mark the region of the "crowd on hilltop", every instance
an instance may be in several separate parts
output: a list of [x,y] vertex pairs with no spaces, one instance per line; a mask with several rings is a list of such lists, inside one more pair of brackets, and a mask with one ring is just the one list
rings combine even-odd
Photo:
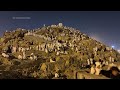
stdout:
[[[110,69],[111,66],[115,66],[113,63],[117,61],[116,56],[117,58],[117,54],[115,52],[114,54],[116,55],[112,55],[114,51],[111,47],[106,46],[101,43],[94,40],[89,37],[85,34],[82,33],[78,30],[74,28],[65,26],[64,27],[62,23],[57,24],[59,25],[44,26],[44,27],[32,30],[18,29],[19,33],[16,34],[17,30],[6,32],[5,36],[7,37],[8,36],[7,33],[13,33],[14,36],[11,38],[14,39],[20,37],[32,36],[37,38],[39,39],[43,39],[44,41],[44,42],[37,44],[29,45],[25,47],[20,46],[19,44],[14,44],[6,46],[8,47],[3,47],[1,53],[2,57],[7,58],[9,59],[11,56],[11,54],[20,53],[17,55],[17,59],[22,60],[30,59],[31,60],[38,60],[38,55],[37,55],[34,53],[30,53],[30,56],[26,55],[26,52],[32,50],[38,51],[42,51],[46,53],[47,54],[53,52],[54,52],[56,56],[64,55],[68,55],[70,54],[70,50],[75,53],[79,54],[79,56],[82,62],[84,56],[86,56],[87,59],[84,60],[85,63],[82,64],[82,67],[86,67],[89,66],[91,70],[90,71],[91,74],[99,75],[101,71],[103,66],[107,65]],[[104,57],[104,52],[111,54],[111,56],[107,57]],[[50,58],[49,62],[52,63],[56,62],[57,61],[52,58]],[[7,41],[4,43],[2,44],[4,45],[9,42],[11,41],[7,38]],[[58,73],[55,73],[55,77],[59,77]],[[95,61],[95,57],[98,57],[97,61],[96,59]],[[23,38],[23,42],[25,42],[24,40]],[[21,32],[23,31],[24,33]],[[101,58],[100,56],[101,54]]]

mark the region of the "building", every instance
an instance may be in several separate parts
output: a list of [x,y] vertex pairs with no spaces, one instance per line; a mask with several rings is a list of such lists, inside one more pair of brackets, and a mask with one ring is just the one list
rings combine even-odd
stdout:
[[59,27],[63,27],[63,24],[61,23],[58,24]]

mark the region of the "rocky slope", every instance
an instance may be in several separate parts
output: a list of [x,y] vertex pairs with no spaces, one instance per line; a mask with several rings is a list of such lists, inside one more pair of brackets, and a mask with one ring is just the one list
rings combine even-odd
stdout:
[[57,25],[45,26],[44,27],[32,30],[27,30],[19,28],[15,30],[11,31],[6,31],[0,39],[0,79],[16,78],[17,79],[22,78],[26,78],[49,79],[57,79],[55,78],[62,79],[72,79],[81,78],[81,74],[80,76],[78,73],[76,77],[76,72],[81,73],[88,73],[83,76],[87,79],[89,79],[86,75],[91,78],[100,79],[102,77],[107,79],[108,78],[101,74],[102,75],[95,76],[97,75],[92,75],[88,72],[90,72],[90,67],[95,64],[95,62],[99,61],[103,63],[102,69],[103,69],[111,63],[119,63],[120,59],[120,54],[115,50],[110,47],[103,44],[89,37],[78,30],[75,29],[70,27],[63,26],[61,22]]

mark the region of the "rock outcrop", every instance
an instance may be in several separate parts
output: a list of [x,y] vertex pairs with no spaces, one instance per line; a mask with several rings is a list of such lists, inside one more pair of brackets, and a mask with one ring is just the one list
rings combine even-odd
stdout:
[[[3,34],[3,37],[0,38],[0,68],[1,72],[6,70],[5,68],[9,67],[9,71],[16,71],[20,73],[24,76],[26,77],[37,78],[48,78],[53,79],[51,78],[69,79],[73,79],[75,73],[72,71],[76,70],[78,73],[80,70],[84,70],[89,69],[89,72],[84,72],[87,73],[86,75],[90,74],[90,71],[91,65],[95,65],[96,61],[101,63],[101,70],[105,67],[112,63],[117,63],[117,65],[120,61],[120,55],[117,51],[112,48],[101,43],[91,38],[87,35],[82,33],[81,31],[74,28],[65,26],[64,27],[62,23],[57,24],[59,25],[44,26],[44,27],[32,30],[28,30],[22,29],[19,28],[13,31],[8,31]],[[77,79],[81,79],[85,77],[85,79],[91,78],[80,74],[77,75]],[[97,78],[97,79],[101,78],[101,73],[97,75],[93,78]],[[92,74],[91,77],[92,79]],[[108,78],[107,76],[106,79]]]

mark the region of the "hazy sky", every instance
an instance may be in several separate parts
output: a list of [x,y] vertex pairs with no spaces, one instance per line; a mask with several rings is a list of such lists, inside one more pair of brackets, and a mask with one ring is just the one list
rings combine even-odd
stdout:
[[[66,26],[68,26],[73,27],[78,29],[82,32],[87,34],[92,37],[95,38],[100,41],[105,43],[106,44],[110,46],[114,45],[116,49],[120,49],[120,42],[119,38],[120,32],[120,11],[0,11],[0,35],[2,35],[5,30],[9,30],[17,28],[23,28],[30,29],[37,28],[43,26],[43,24],[49,25],[53,24],[57,24],[60,22],[61,22]],[[16,17],[26,17],[26,19],[19,19]]]

